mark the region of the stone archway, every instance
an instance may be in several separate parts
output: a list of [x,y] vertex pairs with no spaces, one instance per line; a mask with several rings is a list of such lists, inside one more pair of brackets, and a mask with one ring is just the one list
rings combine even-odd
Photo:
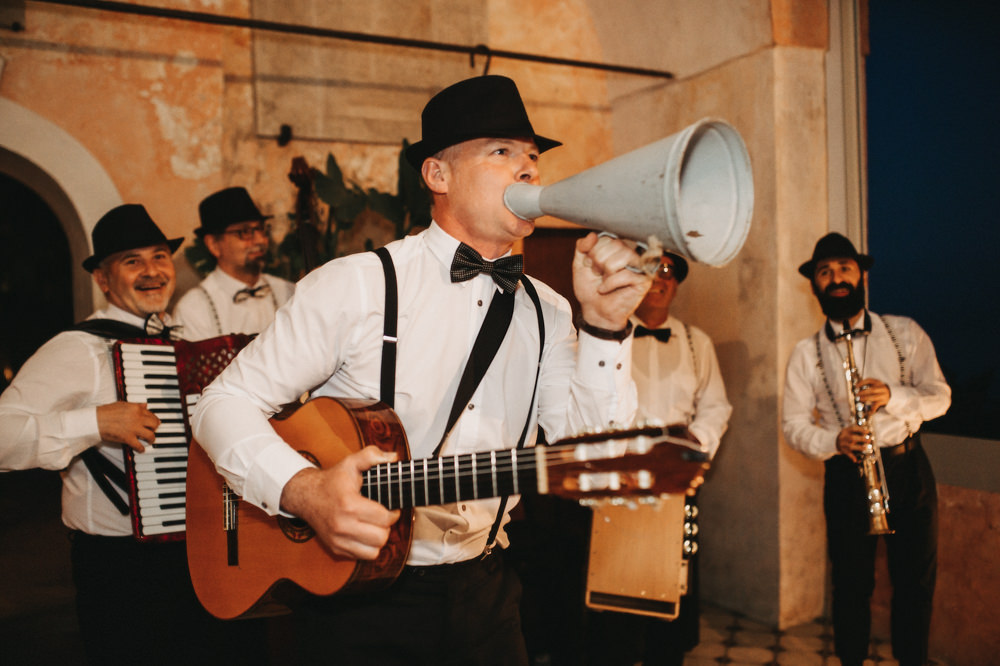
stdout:
[[75,318],[81,319],[91,313],[102,298],[81,266],[82,260],[92,253],[90,233],[94,224],[109,209],[122,203],[121,195],[103,167],[89,151],[73,137],[51,121],[7,99],[0,97],[0,170],[23,183],[38,193],[58,218],[68,238],[73,266],[73,301]]

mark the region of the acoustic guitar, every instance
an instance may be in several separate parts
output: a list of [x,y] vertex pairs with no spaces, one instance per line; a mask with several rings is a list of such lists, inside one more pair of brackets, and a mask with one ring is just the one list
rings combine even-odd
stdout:
[[400,461],[373,466],[363,474],[362,494],[392,509],[402,512],[378,558],[367,562],[333,555],[304,521],[272,516],[239,498],[228,487],[202,448],[193,441],[189,455],[187,479],[187,550],[192,581],[199,600],[210,613],[224,619],[281,614],[304,591],[318,596],[377,589],[388,585],[401,573],[411,544],[413,508],[526,493],[551,494],[589,504],[612,496],[617,502],[686,492],[700,484],[708,467],[708,454],[687,438],[684,426],[654,426],[582,435],[547,445],[411,460],[404,430],[392,409],[377,400],[320,398],[311,400],[286,417],[270,421],[279,435],[311,462],[325,469],[369,444],[398,453]]

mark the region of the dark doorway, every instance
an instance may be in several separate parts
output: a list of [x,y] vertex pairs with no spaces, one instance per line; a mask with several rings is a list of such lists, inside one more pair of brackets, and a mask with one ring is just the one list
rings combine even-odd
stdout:
[[0,173],[0,311],[5,325],[0,327],[0,365],[4,374],[0,379],[0,389],[4,388],[23,363],[47,340],[73,323],[72,262],[68,239],[58,219],[42,198],[30,188],[10,176]]
[[[0,595],[7,603],[0,613],[0,643],[13,648],[11,663],[35,661],[40,662],[82,663],[82,649],[78,636],[69,563],[69,540],[60,519],[60,477],[57,471],[35,469],[0,473],[0,544],[0,568],[5,572],[0,588]],[[43,343],[73,323],[72,262],[68,239],[53,211],[37,193],[16,179],[0,172],[0,322],[0,392],[5,388],[23,364]],[[35,637],[26,643],[24,636]]]

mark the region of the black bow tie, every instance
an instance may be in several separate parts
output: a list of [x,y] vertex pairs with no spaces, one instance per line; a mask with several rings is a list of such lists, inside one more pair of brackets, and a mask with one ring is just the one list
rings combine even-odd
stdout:
[[144,325],[145,335],[153,337],[158,337],[166,340],[173,339],[178,339],[182,326],[167,326],[159,316],[155,313],[147,316]]
[[250,298],[262,298],[270,293],[271,290],[269,285],[265,283],[257,287],[251,288],[243,288],[236,292],[233,298],[233,303],[240,303]]
[[634,337],[638,338],[646,336],[652,336],[657,340],[664,343],[668,342],[671,336],[671,328],[657,329],[649,329],[641,325],[634,328]]
[[836,342],[843,339],[847,332],[851,333],[853,337],[864,335],[871,333],[872,327],[872,322],[869,313],[865,310],[863,321],[863,328],[850,330],[845,326],[840,334],[835,333],[828,318],[824,328],[827,338],[832,342]]
[[452,282],[460,282],[468,280],[482,273],[490,275],[496,284],[505,292],[512,292],[515,288],[523,273],[523,255],[514,255],[500,258],[492,262],[485,261],[477,251],[462,242],[456,251],[450,271]]

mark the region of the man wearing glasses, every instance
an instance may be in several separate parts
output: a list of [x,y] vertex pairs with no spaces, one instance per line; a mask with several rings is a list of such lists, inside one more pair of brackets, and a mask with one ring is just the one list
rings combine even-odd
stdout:
[[[727,426],[732,409],[728,400],[712,340],[700,329],[683,322],[669,313],[679,286],[689,274],[687,261],[678,255],[665,251],[652,285],[633,315],[634,329],[632,373],[638,396],[638,420],[687,425],[690,436],[695,439],[714,457]],[[590,649],[597,663],[626,666],[640,662],[646,666],[681,666],[685,654],[699,643],[699,627],[697,535],[686,536],[684,557],[688,560],[688,589],[681,597],[679,616],[671,622],[629,614],[609,613],[591,613],[589,630],[594,644]],[[636,510],[648,513],[648,529],[683,530],[683,525],[664,525],[655,508],[639,506]],[[686,505],[697,511],[696,495],[686,499]],[[601,519],[598,509],[594,520]]]
[[270,324],[277,309],[292,296],[294,284],[278,277],[264,274],[263,269],[270,240],[267,220],[270,216],[263,216],[243,187],[229,187],[206,197],[199,205],[201,225],[195,232],[218,262],[217,266],[198,286],[188,291],[179,301],[173,316],[181,326],[184,339],[195,341],[232,333],[258,334]]

